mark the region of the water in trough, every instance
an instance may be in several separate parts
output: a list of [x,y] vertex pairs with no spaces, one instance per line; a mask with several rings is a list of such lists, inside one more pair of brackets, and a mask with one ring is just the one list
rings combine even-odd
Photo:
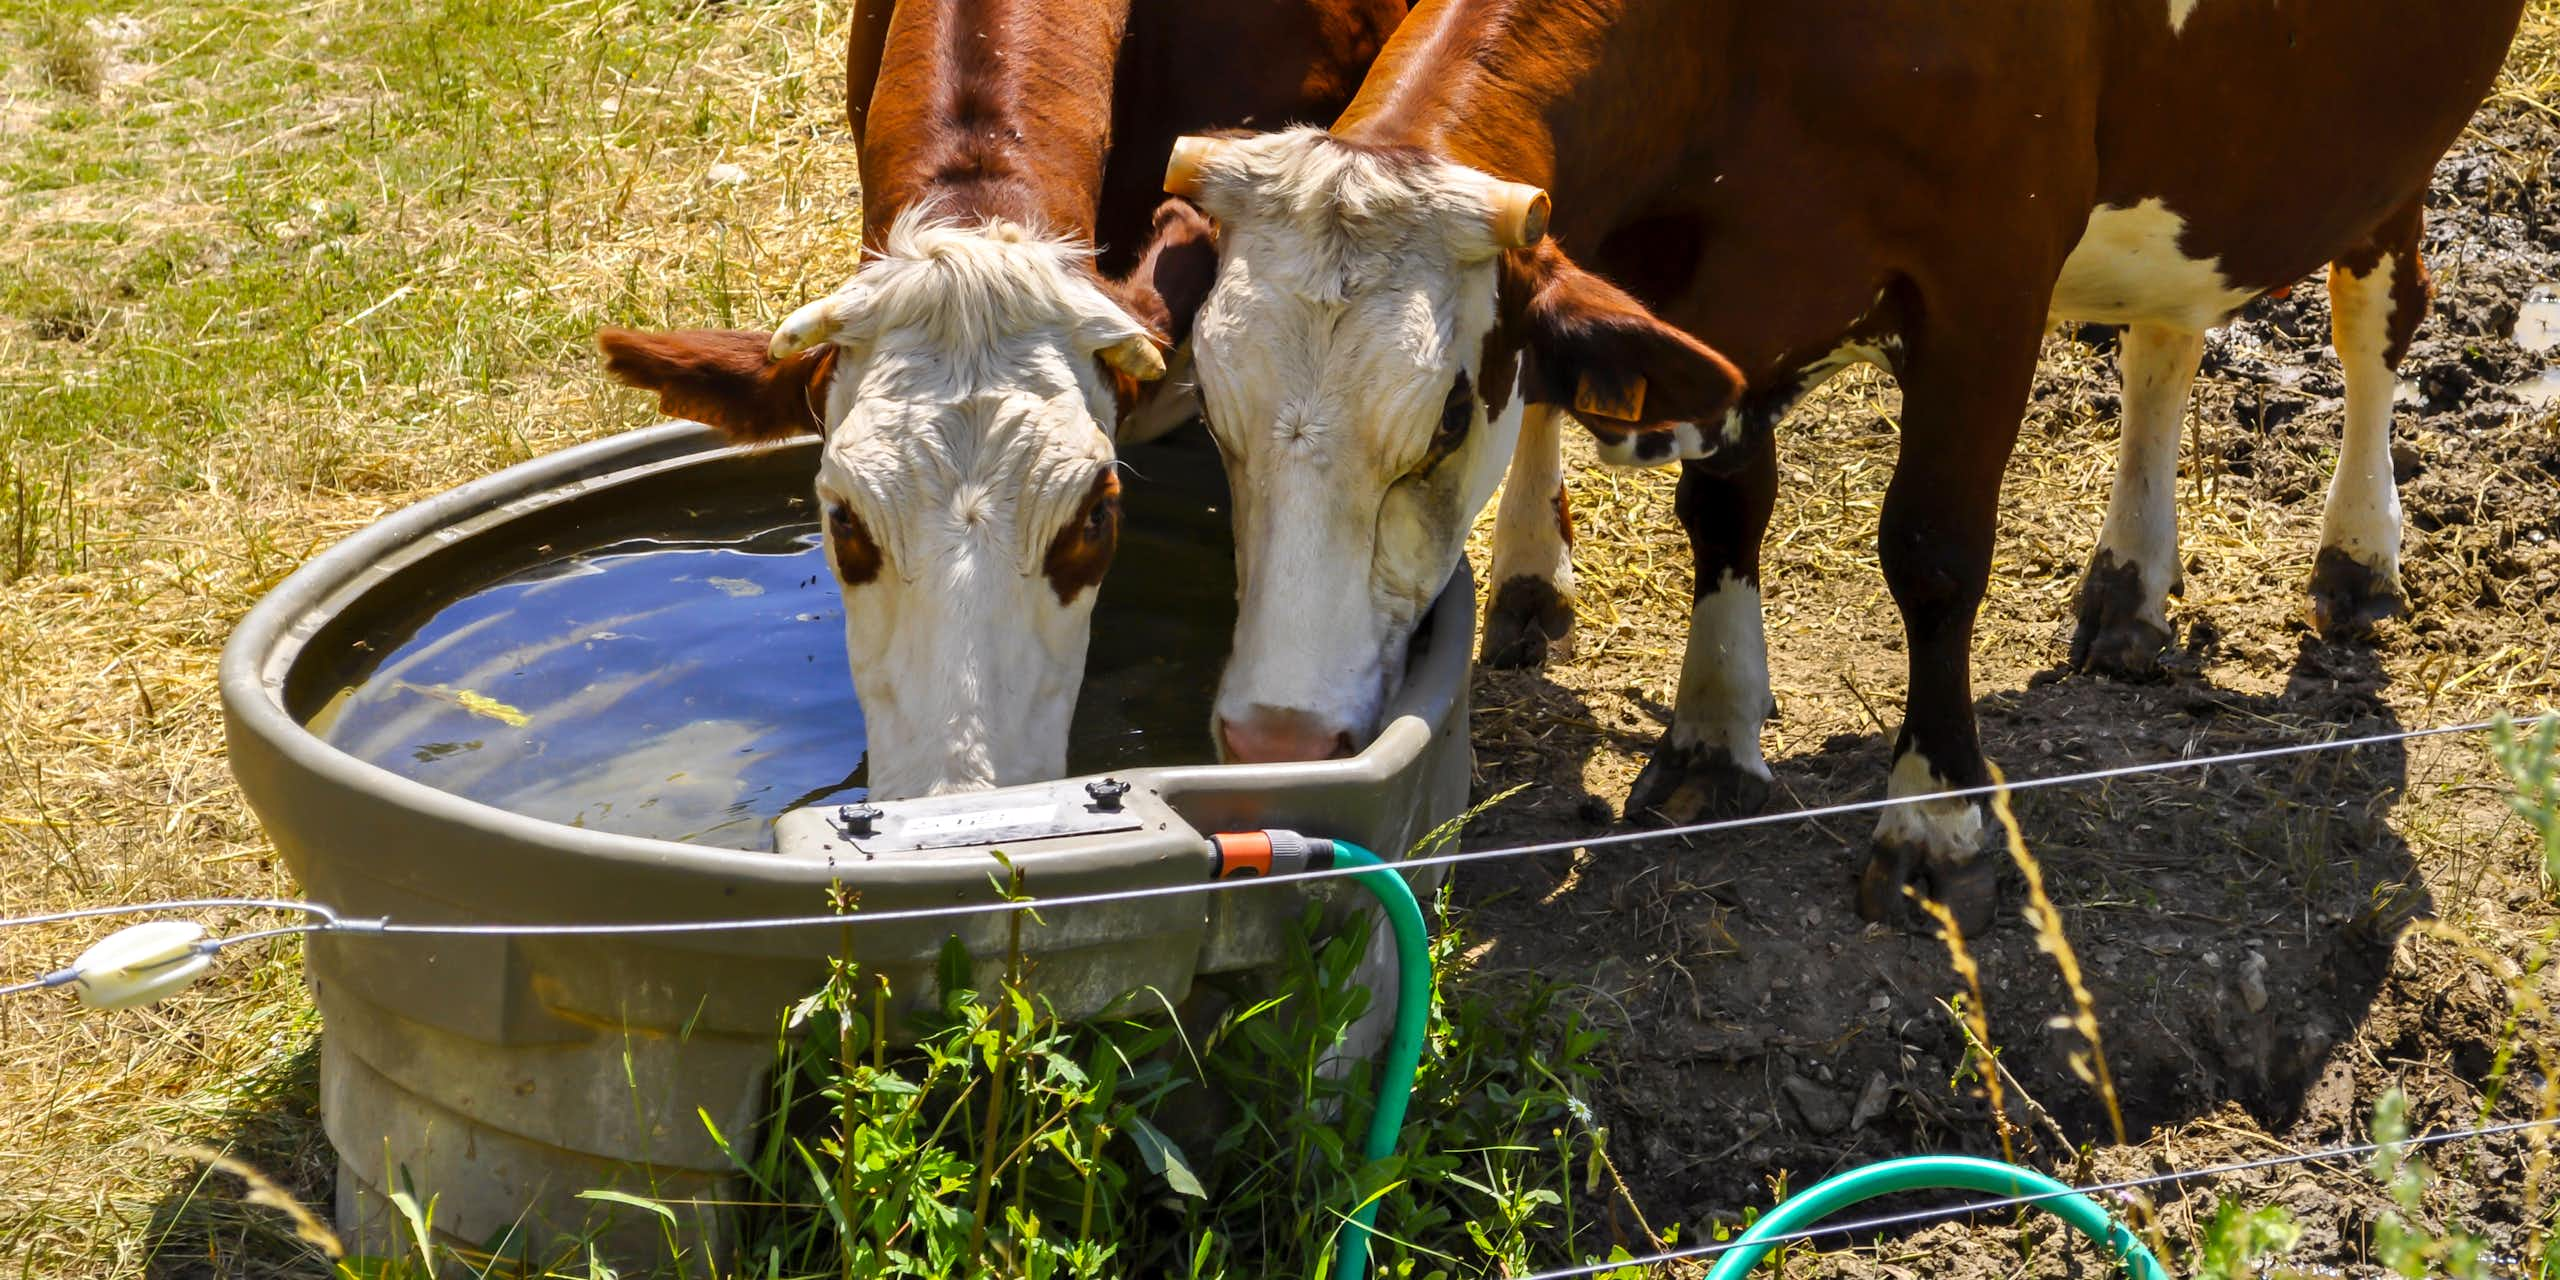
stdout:
[[[345,751],[400,775],[483,803],[574,826],[743,849],[767,849],[772,818],[799,805],[861,797],[864,724],[848,673],[840,596],[805,500],[683,537],[623,535],[569,549],[378,629],[362,648],[378,655],[308,719],[314,732]],[[1223,509],[1206,500],[1132,476],[1117,566],[1104,583],[1069,750],[1074,773],[1209,760],[1206,714],[1231,627],[1232,568]]]

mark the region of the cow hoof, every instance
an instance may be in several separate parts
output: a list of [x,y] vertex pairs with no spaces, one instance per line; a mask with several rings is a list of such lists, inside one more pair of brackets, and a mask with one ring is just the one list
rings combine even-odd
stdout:
[[1480,652],[1482,664],[1495,668],[1525,668],[1543,665],[1570,632],[1574,617],[1571,602],[1546,578],[1521,574],[1503,582],[1488,610]]
[[1998,859],[1981,855],[1960,861],[1939,856],[1906,841],[1878,840],[1874,846],[1858,885],[1858,910],[1869,921],[1925,932],[1935,927],[1935,917],[1914,904],[1904,892],[1906,886],[1946,907],[1964,938],[1985,936],[1998,917],[2000,879]]
[[1771,777],[1742,765],[1724,746],[1676,746],[1666,742],[1659,745],[1632,788],[1624,811],[1631,822],[1647,826],[1681,825],[1747,815],[1763,810],[1771,794]]
[[2119,560],[2111,549],[2100,548],[2082,579],[2077,605],[2078,622],[2071,642],[2070,663],[2075,669],[2117,678],[2144,679],[2158,675],[2161,653],[2172,639],[2166,627],[2143,616],[2150,602],[2137,565]]
[[2335,641],[2369,640],[2379,622],[2406,614],[2405,600],[2393,575],[2363,563],[2339,548],[2325,547],[2318,553],[2309,589],[2314,624],[2322,638]]
[[2105,677],[2138,682],[2156,678],[2161,670],[2161,655],[2173,639],[2168,629],[2141,617],[2108,616],[2102,611],[2093,611],[2085,601],[2071,642],[2070,663],[2074,669]]

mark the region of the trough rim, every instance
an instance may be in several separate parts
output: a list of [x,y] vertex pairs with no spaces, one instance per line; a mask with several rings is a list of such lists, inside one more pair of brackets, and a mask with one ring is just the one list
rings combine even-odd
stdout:
[[[324,784],[380,798],[388,820],[410,813],[500,840],[519,842],[605,863],[791,885],[808,883],[816,862],[775,851],[738,850],[568,826],[465,798],[359,759],[322,739],[285,707],[285,677],[301,660],[311,637],[356,598],[402,570],[410,556],[472,534],[475,524],[501,523],[655,467],[693,464],[712,453],[748,454],[813,445],[806,438],[775,445],[731,445],[711,426],[675,419],[580,444],[513,465],[390,512],[312,557],[266,593],[235,626],[218,665],[218,686],[232,732],[253,734],[280,762]],[[1463,560],[1428,610],[1384,727],[1361,753],[1338,760],[1281,764],[1185,764],[1108,771],[1173,800],[1188,795],[1383,785],[1421,756],[1453,700],[1464,695],[1472,645],[1473,583]],[[992,802],[1101,774],[1077,774],[983,793]],[[915,863],[908,874],[932,878],[924,863]]]

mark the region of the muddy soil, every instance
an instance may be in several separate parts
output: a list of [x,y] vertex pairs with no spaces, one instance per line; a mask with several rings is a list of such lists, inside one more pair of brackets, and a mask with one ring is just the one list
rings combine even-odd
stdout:
[[[2487,115],[2438,172],[2427,244],[2436,304],[2406,363],[2395,449],[2409,528],[2405,575],[2416,609],[2367,647],[2323,644],[2304,627],[2305,594],[2344,393],[2319,278],[2252,307],[2209,341],[2181,483],[2185,595],[2171,604],[2180,643],[2157,682],[2124,684],[2063,671],[2077,579],[2097,533],[2112,472],[2118,390],[2109,331],[2055,334],[2010,475],[1996,575],[1976,643],[1976,689],[1987,751],[2018,778],[2442,724],[2550,704],[2560,593],[2560,418],[2529,393],[2560,351],[2527,351],[2512,335],[2531,292],[2560,276],[2559,128],[2523,110]],[[2420,1128],[2533,1114],[2528,1064],[2492,1104],[2487,1092],[2517,1002],[2503,979],[2556,921],[2479,737],[2469,736],[2019,795],[2016,812],[2087,973],[2131,1146],[2112,1148],[2106,1106],[2073,1067],[2081,1038],[2047,1025],[2070,1001],[2008,885],[2001,924],[1974,943],[2021,1153],[2066,1177],[2139,1175],[2354,1141],[2386,1088],[2405,1090]],[[2000,1150],[1996,1129],[1945,1002],[1959,989],[1940,941],[1859,921],[1851,893],[1871,820],[1843,819],[1476,867],[1458,880],[1485,971],[1525,971],[1576,987],[1593,1019],[1616,1030],[1596,1104],[1620,1166],[1655,1226],[1678,1221],[1687,1240],[1772,1190],[1897,1153]],[[1688,555],[1670,511],[1671,473],[1608,472],[1583,453],[1574,483],[1584,590],[1574,650],[1537,672],[1479,672],[1475,692],[1480,796],[1525,786],[1469,833],[1476,847],[1568,837],[1608,826],[1669,713],[1687,616]],[[1781,430],[1785,479],[1766,577],[1778,715],[1766,741],[1783,809],[1880,795],[1904,676],[1900,629],[1872,555],[1876,511],[1893,457],[1896,395],[1881,379],[1843,379]],[[2221,1193],[2290,1206],[2307,1227],[2296,1261],[2362,1271],[2379,1189],[2350,1161],[2195,1184],[2159,1196],[2174,1239]],[[2432,1209],[2516,1245],[2527,1139],[2504,1138],[2448,1153]],[[2019,1254],[2016,1232],[1947,1226],[1825,1263],[1875,1273],[2051,1270],[2068,1251]]]

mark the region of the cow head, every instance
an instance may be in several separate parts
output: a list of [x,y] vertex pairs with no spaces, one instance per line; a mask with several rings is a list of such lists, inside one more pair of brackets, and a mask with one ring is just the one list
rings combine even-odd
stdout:
[[1226,460],[1233,492],[1240,593],[1237,635],[1216,701],[1214,733],[1227,757],[1251,762],[1345,755],[1374,732],[1421,614],[1463,556],[1465,536],[1509,459],[1525,403],[1575,408],[1608,437],[1635,439],[1722,414],[1740,389],[1727,361],[1569,261],[1545,236],[1545,193],[1416,151],[1361,146],[1306,129],[1244,138],[1183,138],[1168,170],[1167,189],[1194,199],[1216,223],[1220,268],[1194,323],[1192,357],[1208,420]]
[[659,393],[667,411],[707,422],[742,442],[806,431],[825,435],[816,484],[827,557],[843,593],[851,671],[867,724],[871,794],[894,800],[1061,776],[1099,582],[1114,555],[1119,507],[1112,432],[1122,379],[1151,380],[1164,370],[1155,337],[1088,269],[1086,248],[1002,221],[963,226],[917,213],[898,218],[877,255],[837,292],[795,311],[773,334],[638,334],[612,329],[599,336],[611,374]]

